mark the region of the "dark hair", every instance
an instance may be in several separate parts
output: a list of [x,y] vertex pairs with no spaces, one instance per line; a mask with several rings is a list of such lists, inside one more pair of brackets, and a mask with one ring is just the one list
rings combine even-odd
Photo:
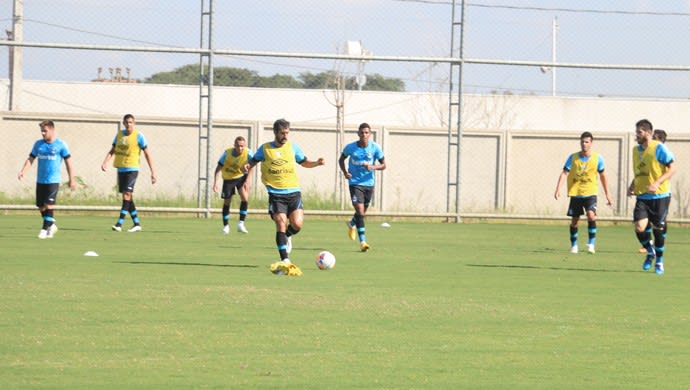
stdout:
[[246,139],[242,136],[237,136],[234,141],[234,142],[241,141],[245,141],[246,143]]
[[653,133],[653,139],[655,139],[663,143],[665,143],[667,138],[667,134],[665,130],[660,129],[656,129]]
[[589,139],[593,140],[593,136],[591,132],[587,131],[586,131],[581,134],[580,139],[581,140],[585,138],[591,138]]
[[646,119],[641,119],[643,120],[639,120],[636,124],[636,129],[638,129],[640,128],[648,132],[650,132],[653,130],[653,126],[651,122],[650,121]]
[[282,118],[277,120],[276,120],[273,125],[273,129],[274,133],[276,133],[282,129],[291,127],[290,126],[290,122]]
[[54,122],[51,120],[43,120],[39,125],[41,128],[46,127],[54,128]]
[[128,119],[135,119],[133,115],[131,114],[127,114],[125,115],[124,115],[123,119],[123,123],[126,123]]
[[364,128],[368,128],[371,129],[370,125],[368,123],[364,122],[360,124],[358,130],[360,130]]

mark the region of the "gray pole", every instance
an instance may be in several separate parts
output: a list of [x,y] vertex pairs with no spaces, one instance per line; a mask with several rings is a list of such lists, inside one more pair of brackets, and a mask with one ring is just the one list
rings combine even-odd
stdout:
[[[22,64],[23,60],[22,52],[23,48],[20,46],[13,46],[9,48],[9,64],[10,80],[9,111],[16,111],[20,109],[20,97],[22,92],[23,66]],[[14,0],[13,7],[13,29],[8,40],[23,42],[23,0]]]
[[[208,11],[205,6],[205,0],[201,0],[201,14],[200,49],[207,45],[207,51],[201,52],[200,57],[199,82],[199,107],[198,130],[199,134],[198,145],[198,174],[197,197],[197,207],[201,207],[203,197],[204,201],[205,217],[209,218],[211,215],[210,211],[213,174],[211,170],[211,145],[213,98],[212,94],[214,81],[213,60],[214,55],[213,42],[213,0],[209,0]],[[207,21],[208,26],[203,22]]]
[[[461,156],[462,134],[462,107],[463,79],[464,49],[465,4],[464,0],[462,1],[460,21],[457,20],[456,11],[456,1],[454,0],[452,5],[451,42],[451,48],[450,57],[454,57],[457,31],[459,29],[460,38],[458,43],[457,56],[458,61],[450,62],[449,83],[448,131],[447,189],[447,212],[454,208],[455,214],[455,222],[461,222]],[[457,83],[457,93],[454,93],[454,72],[457,71],[458,78]],[[453,168],[455,168],[454,174],[453,176]],[[452,160],[454,155],[455,161]]]
[[212,180],[211,176],[213,173],[211,162],[212,157],[211,155],[212,145],[211,141],[212,137],[213,119],[213,97],[214,75],[214,43],[213,39],[214,31],[214,11],[213,0],[209,0],[209,34],[208,39],[209,57],[208,66],[209,64],[208,78],[208,111],[207,115],[208,127],[208,133],[206,156],[206,168],[207,176],[205,192],[206,191],[205,197],[206,201],[205,206],[207,211],[205,217],[210,218],[212,186]]

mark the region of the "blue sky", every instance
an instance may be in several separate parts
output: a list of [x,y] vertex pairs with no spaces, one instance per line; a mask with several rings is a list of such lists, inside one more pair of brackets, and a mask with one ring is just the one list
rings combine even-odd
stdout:
[[[541,1],[537,0],[476,0],[467,2],[466,57],[479,58],[550,61],[552,21],[558,19],[557,61],[591,63],[689,65],[690,59],[690,1],[614,0]],[[436,0],[290,0],[241,1],[215,0],[215,44],[217,48],[263,51],[335,53],[342,49],[346,40],[360,40],[374,55],[447,57],[450,52],[450,1]],[[90,44],[199,47],[200,1],[186,0],[147,1],[121,0],[30,0],[24,4],[24,37],[26,41]],[[198,63],[198,56],[190,55],[32,49],[28,47],[25,51],[24,78],[32,79],[88,81],[97,77],[97,68],[121,67],[132,69],[132,77],[140,79],[190,63]],[[690,72],[599,71],[559,69],[557,73],[557,91],[563,95],[650,96],[687,98],[690,92]],[[469,65],[465,71],[466,91],[480,93],[498,92],[550,94],[551,76],[535,68]],[[248,68],[262,75],[316,73],[337,68],[354,73],[355,64],[321,60],[270,58],[225,58],[217,58],[216,65]],[[411,90],[447,90],[448,64],[369,62],[364,71],[403,79]],[[12,0],[0,0],[0,22],[5,29],[11,29]],[[0,77],[7,78],[7,48],[0,48]]]

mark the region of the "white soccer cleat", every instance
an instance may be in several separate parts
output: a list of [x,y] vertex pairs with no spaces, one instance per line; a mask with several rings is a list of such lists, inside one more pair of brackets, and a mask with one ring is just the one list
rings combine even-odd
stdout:
[[48,238],[48,230],[44,229],[41,229],[38,235],[39,240],[40,239],[44,239]]
[[291,253],[292,249],[292,246],[291,237],[287,237],[286,250],[286,251],[288,254]]
[[587,252],[591,254],[595,254],[595,248],[594,244],[588,244],[587,247]]
[[237,231],[241,233],[247,234],[248,232],[248,231],[245,226],[244,221],[239,221],[237,225]]
[[129,229],[128,230],[129,233],[138,232],[142,231],[142,229],[141,225],[136,225]]
[[120,232],[122,231],[122,227],[118,225],[113,225],[112,228],[113,231]]
[[53,238],[54,234],[58,231],[58,228],[56,224],[53,224],[49,227],[48,232],[48,237],[46,238]]
[[222,228],[222,232],[224,235],[228,235],[230,232],[230,230],[229,225],[224,225],[223,230]]
[[578,252],[578,247],[579,246],[575,245],[571,247],[570,252],[570,253],[575,254],[579,253]]

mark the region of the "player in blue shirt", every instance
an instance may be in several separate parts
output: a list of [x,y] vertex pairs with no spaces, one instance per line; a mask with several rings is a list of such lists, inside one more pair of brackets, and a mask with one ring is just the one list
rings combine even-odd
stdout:
[[[349,180],[349,188],[351,199],[355,212],[353,218],[347,222],[349,239],[354,240],[359,237],[361,251],[365,252],[371,248],[366,241],[365,230],[365,215],[370,204],[374,189],[375,181],[374,170],[385,170],[386,166],[383,152],[379,144],[369,140],[371,133],[370,127],[366,122],[359,125],[358,134],[359,140],[346,145],[342,152],[338,162],[343,175]],[[348,168],[345,167],[345,161],[349,157]]]
[[52,238],[58,229],[55,223],[53,208],[55,204],[61,180],[61,164],[64,160],[69,179],[69,187],[73,190],[77,188],[72,172],[71,156],[67,144],[57,138],[53,121],[46,120],[39,123],[42,139],[35,142],[29,156],[18,174],[18,179],[22,180],[26,170],[32,165],[34,160],[38,159],[36,186],[36,205],[40,210],[43,220],[43,224],[38,236],[39,239]]

